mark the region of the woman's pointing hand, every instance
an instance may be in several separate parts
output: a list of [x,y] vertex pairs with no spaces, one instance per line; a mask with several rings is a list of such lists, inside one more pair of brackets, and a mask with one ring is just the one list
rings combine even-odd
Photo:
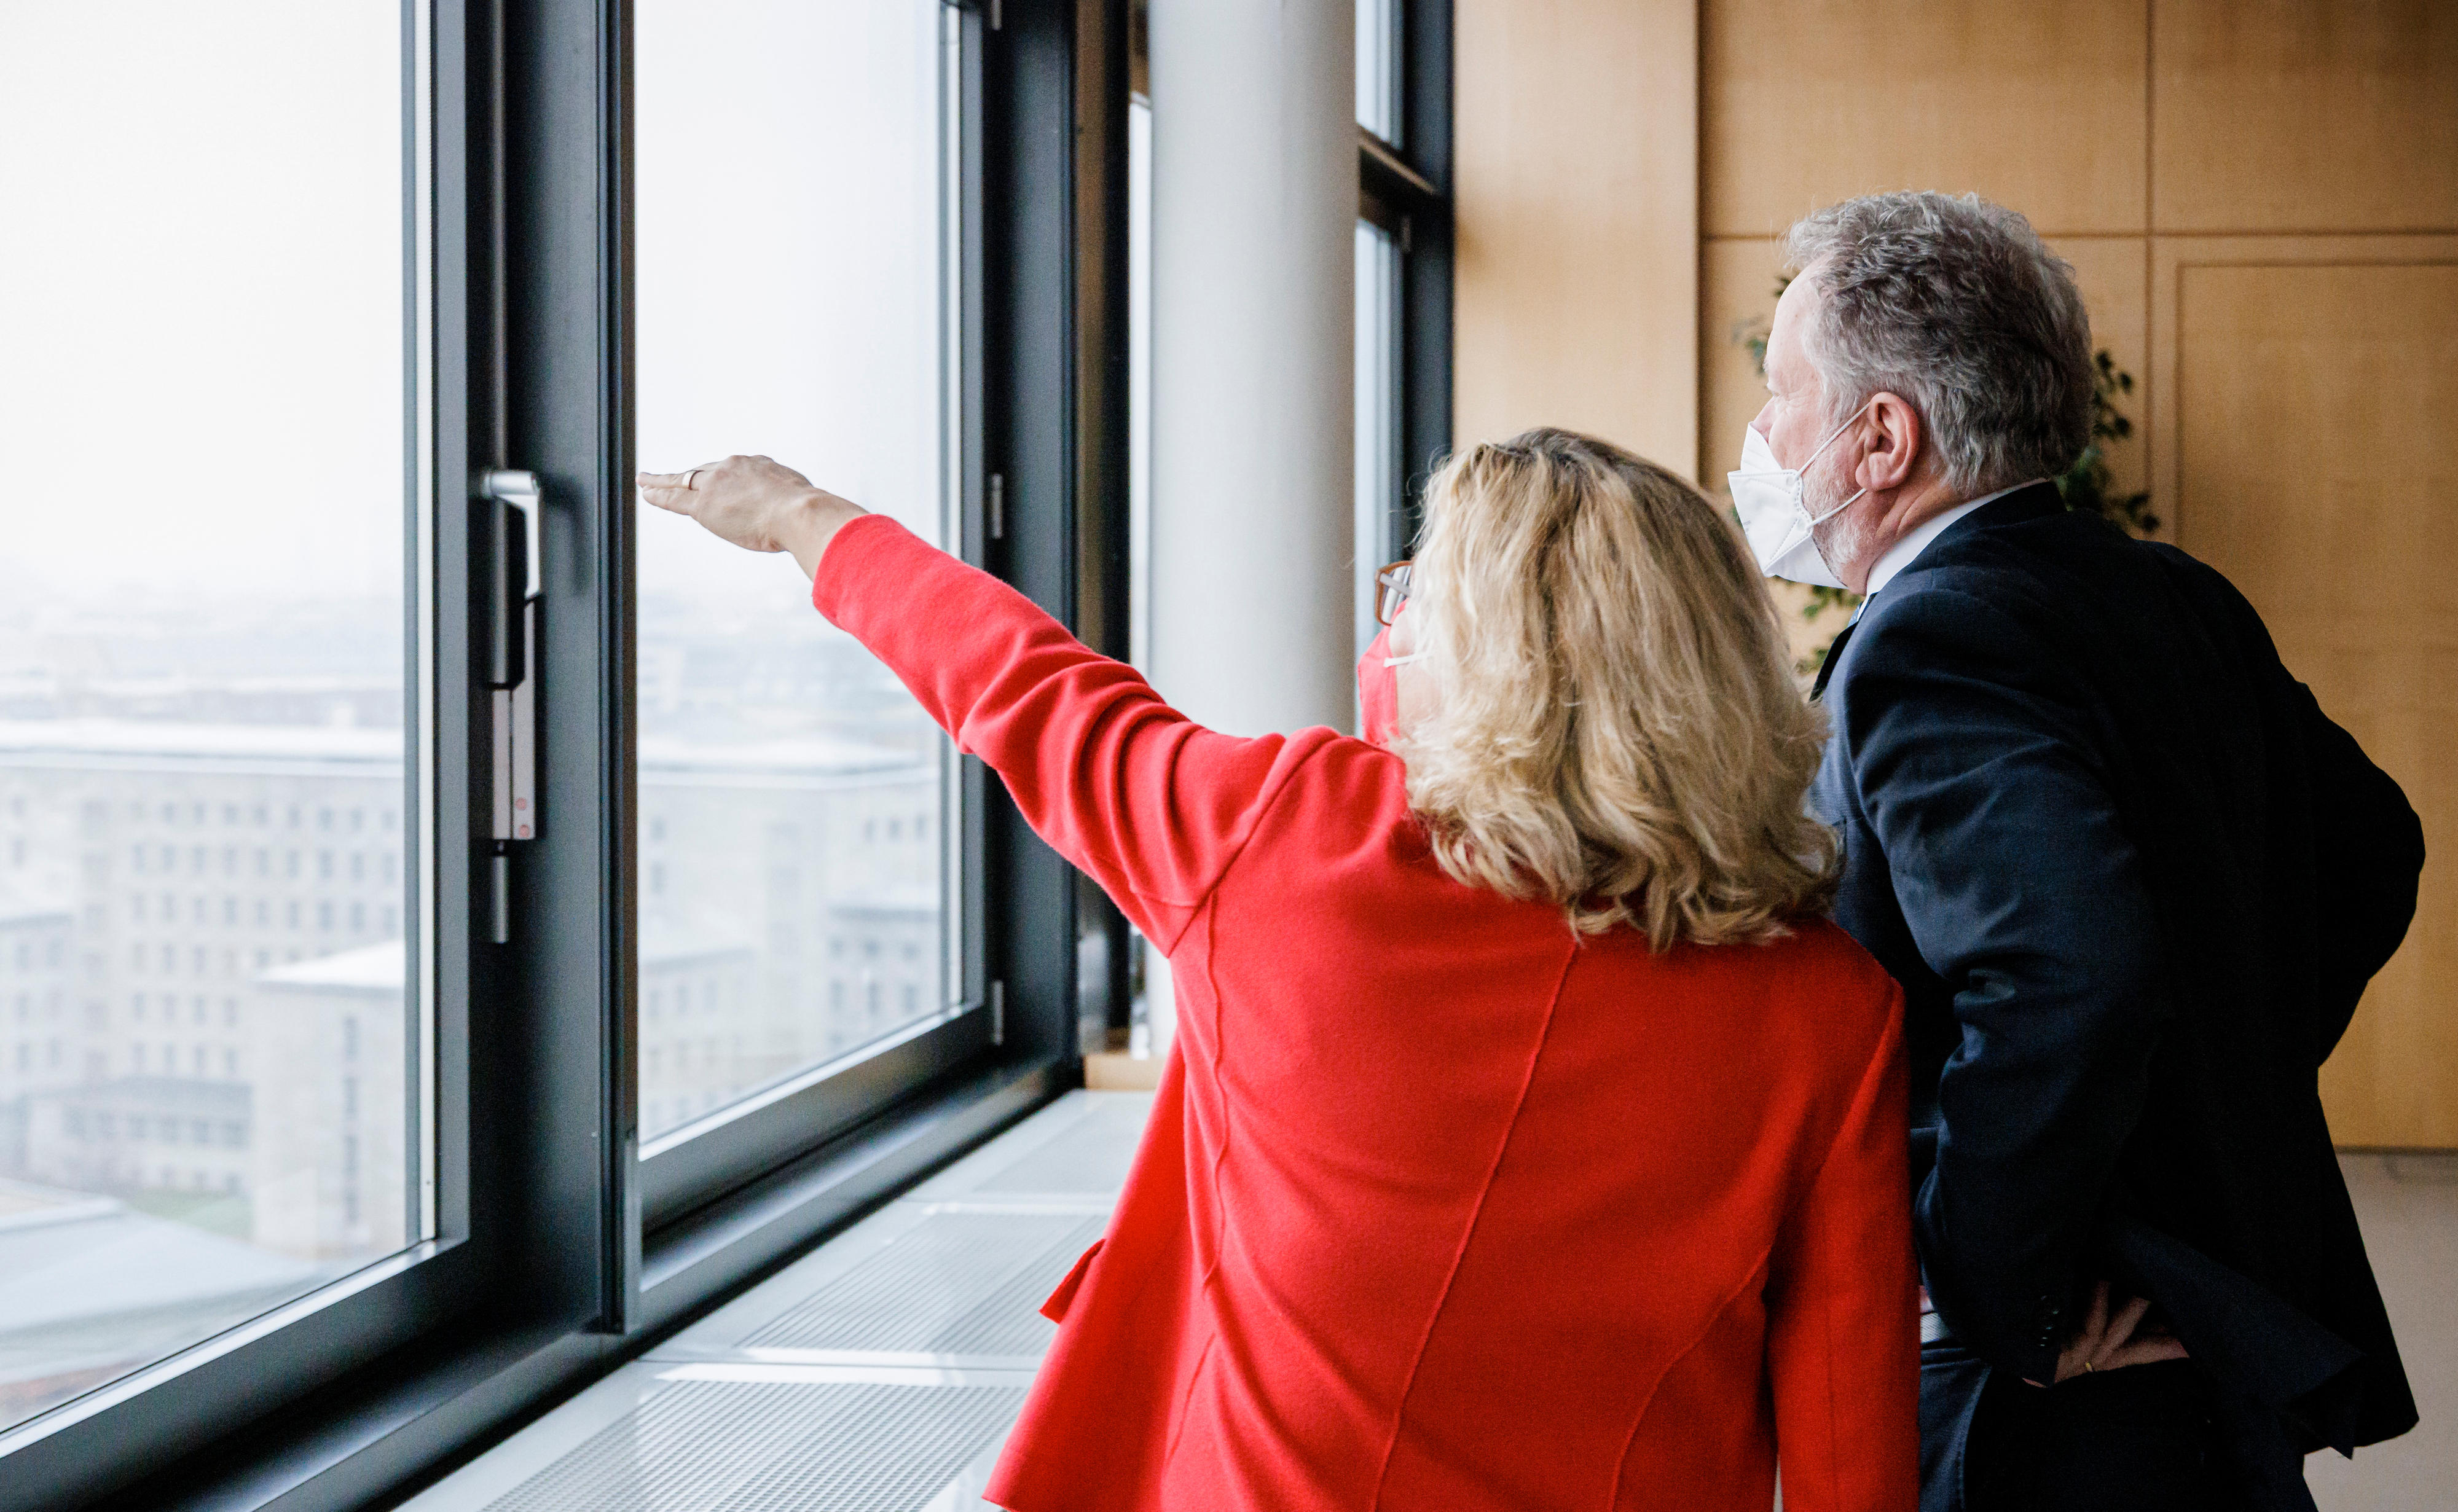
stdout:
[[734,545],[755,551],[791,553],[806,576],[813,575],[829,541],[844,525],[866,512],[849,502],[814,487],[803,476],[765,456],[735,456],[679,473],[636,475],[644,499],[658,507],[692,518],[713,533]]

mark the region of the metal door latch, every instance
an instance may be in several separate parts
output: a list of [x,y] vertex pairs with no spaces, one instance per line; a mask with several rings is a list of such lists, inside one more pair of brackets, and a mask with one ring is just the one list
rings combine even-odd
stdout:
[[510,940],[510,843],[536,839],[539,821],[536,790],[535,698],[540,583],[540,523],[543,486],[533,472],[497,468],[481,476],[479,493],[499,507],[491,512],[491,640],[489,670],[492,721],[492,937],[498,944]]

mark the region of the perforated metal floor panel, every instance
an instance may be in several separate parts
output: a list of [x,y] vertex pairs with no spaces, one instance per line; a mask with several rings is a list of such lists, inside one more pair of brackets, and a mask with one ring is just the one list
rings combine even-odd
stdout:
[[[1068,1099],[918,1187],[912,1195],[923,1201],[1008,1200],[1095,1198],[1108,1203],[1123,1184],[1153,1103],[1152,1093],[1087,1092],[1079,1105]],[[1032,1126],[1046,1116],[1050,1122],[1036,1129]]]
[[1011,1165],[986,1177],[977,1191],[983,1195],[1056,1194],[1114,1194],[1123,1184],[1150,1108],[1150,1096],[1125,1093],[1134,1102],[1098,1105],[1065,1135],[1030,1151]]
[[686,1379],[670,1382],[620,1420],[598,1433],[489,1505],[489,1512],[920,1512],[1013,1418],[1025,1396],[1022,1387],[930,1386]]
[[1100,1236],[1107,1216],[1018,1212],[934,1212],[898,1240],[742,1340],[745,1350],[767,1351],[913,1352],[941,1357],[941,1364],[1041,1355],[1055,1330],[1036,1311],[1082,1252]]
[[1150,1094],[1076,1092],[1054,1103],[406,1503],[402,1512],[989,1512],[979,1495],[1054,1329],[1036,1309],[1104,1227],[1152,1105]]

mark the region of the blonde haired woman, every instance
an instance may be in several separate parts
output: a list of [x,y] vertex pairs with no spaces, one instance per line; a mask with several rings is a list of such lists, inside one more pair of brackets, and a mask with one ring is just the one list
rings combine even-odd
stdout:
[[1802,816],[1821,730],[1791,680],[1778,618],[1737,529],[1673,475],[1601,442],[1550,429],[1465,451],[1434,479],[1419,559],[1384,574],[1385,632],[1360,666],[1365,739],[1320,729],[1242,740],[1198,728],[1129,668],[1093,654],[1012,590],[760,458],[643,480],[649,498],[751,549],[790,550],[813,577],[816,607],[881,656],[963,745],[997,769],[1036,831],[1103,885],[1174,965],[1179,1039],[1115,1217],[1045,1309],[1062,1324],[989,1494],[1013,1509],[1766,1509],[1780,1454],[1789,1512],[1909,1508],[1915,1494],[1916,1298],[1906,1186],[1906,1087],[1893,983],[1817,912],[1830,884],[1832,839]]

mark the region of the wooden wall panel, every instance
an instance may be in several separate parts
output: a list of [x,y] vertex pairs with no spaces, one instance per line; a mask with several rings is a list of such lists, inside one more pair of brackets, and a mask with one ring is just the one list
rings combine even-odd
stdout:
[[2417,919],[2405,946],[2369,990],[2348,1036],[2322,1074],[2334,1137],[2357,1146],[2458,1146],[2458,622],[2448,617],[2446,542],[2458,538],[2458,245],[2427,250],[2438,260],[2385,261],[2378,243],[2357,249],[2370,260],[2332,261],[2329,245],[2285,247],[2266,238],[2258,243],[2168,255],[2161,325],[2172,337],[2173,435],[2159,447],[2174,474],[2178,544],[2227,574],[2262,613],[2288,666],[2405,789],[2425,822],[2428,860]]
[[2144,232],[2146,224],[2146,0],[1703,0],[1699,24],[1703,220],[1713,236],[1772,236],[1807,210],[1854,195],[1887,189],[1969,190],[2024,211],[2045,234]]
[[2153,210],[2155,229],[2165,232],[2404,232],[2458,230],[2458,5],[2433,0],[2156,0],[2153,51]]
[[2132,440],[2111,445],[2107,452],[2115,489],[2125,492],[2147,488],[2151,470],[2146,437],[2150,420],[2149,243],[2142,238],[2051,238],[2051,248],[2071,263],[2090,315],[2094,347],[2108,350],[2117,365],[2136,381],[2132,396],[2118,396],[2116,405],[2135,425]]
[[1746,332],[1763,334],[1772,316],[1781,258],[1772,238],[1716,238],[1702,248],[1699,365],[1701,384],[1699,453],[1704,486],[1720,495],[1725,486],[1724,474],[1738,466],[1743,429],[1766,401],[1764,383],[1740,339]]
[[1459,0],[1455,13],[1456,236],[1454,435],[1459,442],[1499,438],[1539,423],[1603,435],[1687,476],[1697,476],[1698,182],[1696,6],[1672,0]]

